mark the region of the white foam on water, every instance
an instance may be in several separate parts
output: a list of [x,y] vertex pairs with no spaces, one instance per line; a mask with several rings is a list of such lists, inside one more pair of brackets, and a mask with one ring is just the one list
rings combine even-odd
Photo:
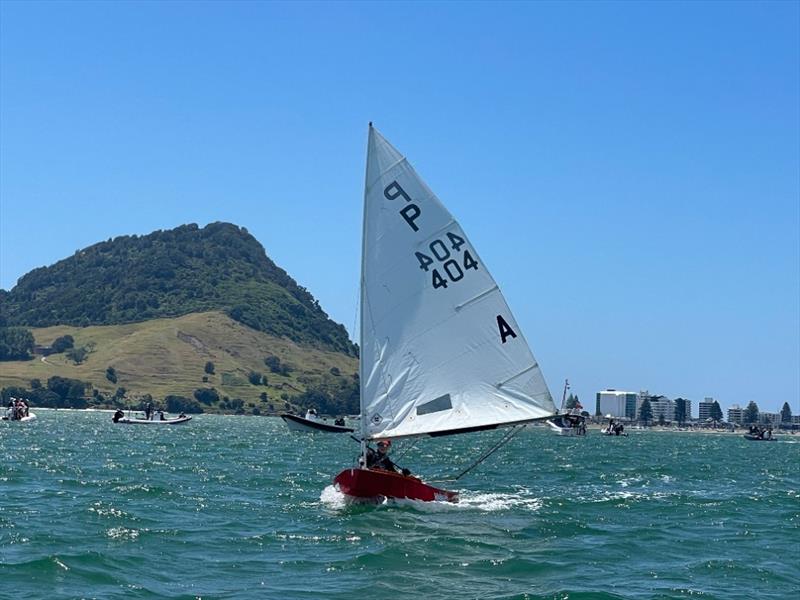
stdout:
[[347,507],[348,502],[344,494],[343,494],[333,485],[327,485],[322,491],[320,495],[320,502],[328,508],[334,510],[341,510]]
[[385,499],[377,502],[373,500],[360,501],[349,498],[343,494],[333,485],[328,485],[322,491],[320,497],[320,503],[330,510],[342,510],[354,504],[372,504],[379,508],[392,507],[412,508],[419,511],[432,513],[465,510],[475,510],[485,512],[492,512],[516,509],[535,511],[539,510],[543,504],[542,499],[518,493],[497,493],[459,492],[459,502],[437,501],[423,501],[408,499]]
[[503,510],[518,509],[527,510],[533,512],[537,511],[541,508],[543,503],[542,499],[517,493],[516,494],[502,493],[465,493],[460,496],[460,507],[480,510],[486,512],[505,511]]
[[137,539],[140,534],[139,530],[134,529],[130,529],[122,527],[108,529],[106,532],[107,537],[116,540],[120,540],[133,541]]

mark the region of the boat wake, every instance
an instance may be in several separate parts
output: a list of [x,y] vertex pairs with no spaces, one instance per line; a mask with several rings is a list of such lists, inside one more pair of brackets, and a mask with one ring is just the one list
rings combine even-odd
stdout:
[[322,491],[320,497],[320,503],[330,510],[341,511],[356,506],[362,506],[410,508],[418,511],[431,513],[470,510],[468,511],[496,512],[510,510],[526,510],[532,512],[538,511],[543,505],[542,499],[526,495],[522,493],[488,493],[464,491],[459,493],[459,501],[456,503],[444,501],[422,501],[407,499],[357,500],[343,495],[334,485],[328,485]]

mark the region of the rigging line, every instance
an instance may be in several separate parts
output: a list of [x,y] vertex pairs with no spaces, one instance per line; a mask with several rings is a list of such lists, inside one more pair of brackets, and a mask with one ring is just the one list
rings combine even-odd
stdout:
[[502,446],[512,439],[516,434],[525,427],[517,425],[512,427],[512,429],[494,446],[471,465],[453,478],[438,480],[438,482],[452,482],[456,481],[480,464]]
[[403,449],[399,454],[399,455],[395,457],[398,460],[402,458],[404,456],[415,447],[418,442],[420,438],[418,437],[416,438],[415,438],[411,444],[404,448]]
[[356,329],[358,323],[360,307],[360,299],[361,291],[359,286],[356,293],[357,297],[355,303],[354,317],[353,322],[353,326],[351,330],[351,335],[353,340],[359,340],[359,361],[360,359],[360,333],[358,336]]

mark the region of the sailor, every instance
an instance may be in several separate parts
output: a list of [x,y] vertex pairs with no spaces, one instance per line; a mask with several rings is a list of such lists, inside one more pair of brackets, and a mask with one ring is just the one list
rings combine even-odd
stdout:
[[377,443],[377,451],[367,448],[367,468],[382,470],[399,473],[407,476],[411,475],[409,470],[398,466],[387,456],[391,446],[391,440],[382,440]]

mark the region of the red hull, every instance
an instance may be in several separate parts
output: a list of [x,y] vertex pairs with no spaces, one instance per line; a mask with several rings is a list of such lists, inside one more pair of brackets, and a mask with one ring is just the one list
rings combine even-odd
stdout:
[[381,470],[363,469],[346,469],[336,476],[334,482],[342,493],[349,496],[359,498],[380,498],[380,497],[426,501],[441,501],[458,502],[458,493],[444,490],[427,485],[417,478]]

